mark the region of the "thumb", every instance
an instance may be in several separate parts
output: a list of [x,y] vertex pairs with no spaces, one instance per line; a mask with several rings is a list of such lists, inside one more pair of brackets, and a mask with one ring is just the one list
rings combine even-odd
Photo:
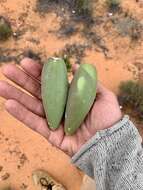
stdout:
[[104,97],[108,95],[112,95],[114,93],[105,87],[104,86],[100,81],[98,81],[97,86],[97,94],[99,94],[99,95]]

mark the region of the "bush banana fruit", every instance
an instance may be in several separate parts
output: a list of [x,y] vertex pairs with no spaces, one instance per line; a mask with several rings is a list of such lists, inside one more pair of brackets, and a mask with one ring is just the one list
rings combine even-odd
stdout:
[[67,99],[68,87],[68,82],[67,71],[65,63],[63,59],[59,58],[50,58],[47,63],[44,64],[42,71],[42,77],[41,82],[42,99],[44,108],[48,122],[49,127],[54,130],[58,128],[60,124],[64,112]]
[[93,65],[87,64],[82,64],[78,70],[76,72],[70,87],[68,97],[66,108],[65,119],[65,127],[64,125],[65,133],[68,135],[73,135],[80,126],[87,114],[89,112],[94,101],[96,96],[97,76],[96,69]]

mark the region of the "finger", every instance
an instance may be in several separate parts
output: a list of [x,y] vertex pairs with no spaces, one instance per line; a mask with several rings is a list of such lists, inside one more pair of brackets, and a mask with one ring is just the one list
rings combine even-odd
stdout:
[[27,109],[21,104],[18,102],[14,100],[7,100],[5,105],[6,107],[6,109],[10,114],[23,123],[33,130],[39,133],[45,137],[48,138],[49,136],[50,132],[47,126],[46,120],[41,117],[38,116]]
[[1,96],[6,99],[14,99],[18,101],[18,102],[22,104],[28,109],[34,113],[40,115],[40,116],[44,116],[44,112],[42,104],[40,100],[27,94],[19,89],[11,85],[5,81],[0,81],[0,96]]
[[73,64],[72,67],[72,72],[74,75],[77,70],[78,70],[79,66],[78,64]]
[[29,58],[25,58],[21,61],[20,65],[27,73],[31,75],[35,78],[39,80],[41,80],[42,65],[35,61]]
[[50,143],[59,148],[60,148],[60,146],[62,142],[64,137],[64,132],[62,124],[61,126],[60,124],[59,128],[54,131],[50,130],[50,134],[48,140]]
[[21,87],[23,88],[33,95],[40,99],[41,99],[41,87],[40,83],[36,81],[29,76],[23,71],[15,65],[14,65],[8,64],[10,65],[6,65],[2,67],[2,73],[9,79],[17,84]]

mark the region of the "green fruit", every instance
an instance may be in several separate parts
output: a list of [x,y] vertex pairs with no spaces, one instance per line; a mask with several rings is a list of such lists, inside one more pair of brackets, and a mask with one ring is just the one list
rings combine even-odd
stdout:
[[58,128],[64,113],[67,98],[68,86],[68,82],[67,71],[65,63],[63,59],[59,58],[50,58],[47,63],[44,64],[42,72],[42,97],[44,108],[48,122],[49,127],[54,130]]
[[92,106],[96,96],[97,77],[96,68],[93,66],[89,64],[82,64],[78,70],[76,72],[70,87],[69,92],[66,109],[65,118],[65,133],[68,135],[73,135],[80,126],[84,120],[86,116],[90,110]]

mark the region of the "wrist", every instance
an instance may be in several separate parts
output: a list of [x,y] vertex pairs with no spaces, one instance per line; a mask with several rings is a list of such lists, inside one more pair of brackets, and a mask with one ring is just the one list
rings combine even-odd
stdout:
[[112,111],[112,113],[108,115],[109,116],[104,118],[106,119],[101,120],[103,121],[99,123],[99,127],[97,128],[100,129],[96,131],[98,131],[111,128],[112,127],[120,121],[123,117],[123,115],[120,109],[121,108],[117,109],[115,110],[117,111]]
[[120,122],[123,118],[124,117],[122,113],[121,114],[121,110],[119,113],[112,117],[116,118],[112,121],[111,120],[111,124],[109,121],[110,124],[104,129],[108,129],[111,128],[116,124]]
[[[96,133],[100,131],[104,131],[113,127],[113,126],[118,124],[124,117],[120,110],[119,110],[118,114],[117,114],[113,116],[114,120],[110,120],[110,118],[105,120],[103,118],[103,120],[98,123],[100,124],[96,123],[96,124],[94,123],[96,127],[94,127],[94,129],[89,126],[88,130],[89,129],[90,136],[89,134],[88,139],[84,139],[83,142],[82,144],[77,145],[76,149],[72,149],[72,153],[69,155],[72,156],[78,152],[84,144],[86,144],[92,137],[96,135]],[[84,138],[84,136],[82,137]]]

